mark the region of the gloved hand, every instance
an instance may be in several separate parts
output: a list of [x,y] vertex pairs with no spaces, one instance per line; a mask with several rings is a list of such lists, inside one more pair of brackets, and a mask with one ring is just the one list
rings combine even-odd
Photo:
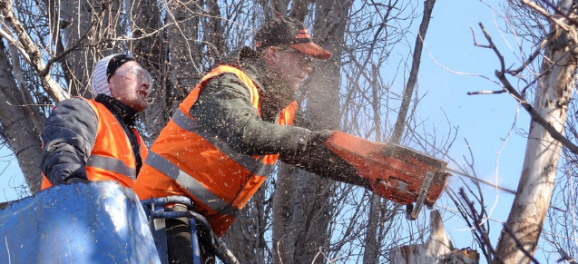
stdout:
[[330,130],[323,130],[319,131],[314,131],[306,138],[304,144],[305,148],[294,156],[286,155],[280,155],[280,160],[288,164],[294,165],[312,173],[335,180],[370,188],[370,182],[357,174],[357,170],[346,161],[327,148],[325,143],[335,131]]
[[[375,194],[401,204],[407,204],[416,201],[421,192],[426,193],[425,204],[433,205],[443,191],[447,175],[445,169],[448,163],[420,153],[414,150],[397,145],[374,142],[341,132],[335,131],[324,144],[332,152],[344,160],[351,166],[355,168],[358,175],[369,181]],[[428,174],[433,175],[426,180]]]
[[324,144],[327,140],[332,135],[333,131],[331,130],[322,130],[320,131],[312,131],[309,137],[307,144],[306,149],[312,149]]
[[71,184],[82,183],[87,184],[91,182],[88,178],[86,171],[83,166],[79,168],[71,174],[66,177],[61,184]]
[[64,183],[65,184],[75,184],[80,183],[87,184],[91,182],[87,179],[75,178],[71,178],[67,179]]

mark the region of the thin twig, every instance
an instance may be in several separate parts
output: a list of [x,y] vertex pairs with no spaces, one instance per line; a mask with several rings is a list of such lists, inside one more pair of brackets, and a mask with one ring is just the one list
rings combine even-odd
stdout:
[[534,52],[528,58],[528,59],[524,61],[522,65],[517,69],[508,71],[511,74],[515,76],[516,76],[524,69],[535,60],[540,53],[543,48],[545,47],[548,42],[547,39],[543,39],[545,40],[542,40]]
[[[567,19],[570,23],[571,24],[575,26],[578,26],[578,21],[574,19],[569,17],[568,14],[561,12],[561,10],[548,1],[541,1],[544,3],[554,10],[555,13]],[[546,17],[552,20],[554,20],[555,19],[550,16],[552,15],[546,15]],[[535,7],[530,5],[529,5],[530,7],[535,9]],[[525,4],[527,3],[525,1],[521,1]]]
[[479,23],[480,26],[486,38],[490,44],[489,47],[495,52],[498,57],[500,61],[501,67],[500,71],[496,70],[495,72],[496,76],[500,81],[503,85],[504,89],[506,89],[530,115],[533,121],[534,121],[541,125],[551,136],[553,138],[559,142],[573,153],[578,155],[578,147],[565,137],[546,121],[533,107],[529,102],[525,100],[523,96],[516,90],[506,77],[505,75],[504,58],[494,44],[489,34],[485,29],[482,23]]
[[487,233],[482,231],[479,224],[480,222],[477,214],[473,204],[467,197],[463,189],[464,188],[460,188],[460,192],[459,193],[462,198],[466,203],[468,207],[472,214],[473,221],[473,225],[475,226],[477,232],[478,232],[487,248],[490,252],[495,261],[497,261],[500,263],[504,263],[502,259],[497,255],[497,253],[493,247],[487,234]]
[[568,255],[562,248],[558,248],[558,251],[562,258],[556,261],[558,262],[558,263],[563,261],[567,261],[571,264],[575,264],[577,263],[574,259],[574,258]]
[[[568,31],[570,30],[568,26],[562,23],[558,20],[553,17],[548,11],[540,7],[534,3],[527,0],[522,0],[521,2],[530,7],[534,9],[538,12],[545,16],[545,17],[549,19],[554,23],[561,28],[566,31]],[[542,2],[546,2],[548,1],[544,1]]]
[[467,92],[467,95],[473,95],[490,94],[500,94],[508,91],[504,90],[496,90],[494,91],[481,91],[471,92]]

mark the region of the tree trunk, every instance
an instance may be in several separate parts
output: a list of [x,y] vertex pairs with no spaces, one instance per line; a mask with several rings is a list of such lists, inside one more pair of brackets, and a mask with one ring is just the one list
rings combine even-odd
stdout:
[[[282,208],[275,207],[275,219],[287,220],[292,216],[292,224],[281,220],[281,225],[274,221],[273,231],[274,259],[278,263],[324,263],[329,244],[328,229],[333,209],[332,196],[335,182],[329,180],[304,171],[300,171],[295,174],[279,174],[279,182],[284,184],[278,187],[275,193],[275,202],[288,207]],[[308,127],[313,130],[328,129],[337,129],[340,125],[339,111],[340,65],[346,20],[342,18],[347,16],[353,1],[324,0],[315,2],[316,8],[312,33],[315,42],[333,53],[333,57],[326,61],[315,61],[312,66],[316,70],[308,77],[303,89],[307,95],[306,123],[316,125]],[[286,232],[289,228],[293,230],[290,235]]]
[[165,77],[168,70],[168,45],[166,39],[166,35],[161,32],[153,33],[163,26],[160,12],[157,1],[149,0],[127,0],[127,11],[130,15],[131,26],[133,33],[132,35],[134,39],[131,43],[131,52],[142,66],[150,72],[154,79],[154,83],[152,93],[148,95],[149,99],[149,103],[147,108],[141,115],[141,120],[144,120],[145,126],[148,133],[146,133],[148,142],[152,144],[162,129],[167,124],[170,117],[166,111],[167,99],[167,80]]
[[[62,24],[63,30],[53,31],[53,39],[62,39],[62,51],[71,48],[76,45],[82,36],[87,34],[91,23],[91,19],[92,5],[83,0],[62,0],[57,8],[60,8],[61,13],[53,12],[60,16],[55,18],[56,23]],[[64,62],[63,67],[65,73],[67,73],[69,89],[69,93],[73,96],[79,96],[93,98],[89,88],[89,82],[92,71],[95,64],[94,58],[95,56],[94,51],[89,55],[90,47],[83,47],[70,52],[62,61]]]
[[269,227],[270,223],[269,213],[271,206],[268,204],[265,185],[253,195],[251,199],[240,212],[234,223],[224,235],[223,240],[231,251],[239,261],[241,263],[263,264],[272,262],[265,258],[272,254],[266,254],[266,248],[267,244],[265,238],[265,233]]
[[199,37],[199,17],[195,14],[202,11],[202,1],[196,0],[186,2],[175,0],[169,1],[169,21],[173,24],[169,27],[168,40],[169,38],[170,60],[170,87],[172,88],[167,96],[169,100],[167,106],[170,107],[172,116],[172,109],[175,109],[194,87],[200,78],[202,73],[200,65],[204,54],[198,41]]
[[68,80],[69,92],[72,96],[79,96],[87,98],[92,98],[92,91],[89,84],[93,69],[96,63],[102,56],[105,51],[112,50],[110,54],[121,51],[117,42],[109,40],[123,34],[119,24],[120,8],[120,0],[115,1],[93,0],[63,0],[59,7],[61,10],[60,17],[63,24],[63,50],[73,48],[75,49],[66,55],[63,67],[71,79]]
[[[370,198],[367,228],[365,230],[363,261],[364,264],[369,264],[378,263],[380,250],[383,242],[382,240],[378,239],[378,231],[382,220],[383,222],[383,216],[384,210],[382,210],[382,198],[375,194],[371,193]],[[381,99],[377,90],[381,89],[378,82],[374,80],[379,80],[378,76],[380,73],[379,69],[373,68],[372,75],[373,73],[373,82],[371,82],[372,95],[371,100],[372,100],[373,120],[375,127],[376,140],[380,140],[382,137],[381,122],[382,118],[380,110],[381,110]]]
[[43,124],[45,120],[44,116],[39,114],[38,110],[34,105],[26,104],[15,81],[15,78],[10,71],[11,67],[7,50],[4,46],[4,42],[0,38],[0,53],[3,53],[0,57],[0,98],[0,122],[4,139],[11,149],[15,154],[27,184],[33,194],[39,191],[42,178],[39,167],[42,150],[39,136],[42,128],[35,126],[33,120],[37,120],[36,123]]
[[209,60],[209,62],[203,65],[210,65],[210,68],[222,59],[224,54],[228,50],[224,37],[223,39],[224,31],[221,19],[213,19],[210,17],[221,17],[220,11],[219,2],[218,0],[207,0],[207,9],[210,15],[209,19],[204,19],[205,34],[203,35],[204,39],[204,43],[207,43],[206,47],[205,60]]
[[296,179],[297,171],[296,167],[289,165],[280,163],[273,203],[273,225],[272,229],[273,239],[273,264],[290,263],[295,263],[294,259],[296,236],[296,228],[295,224],[297,221],[294,217],[296,193],[297,183]]
[[367,227],[365,231],[365,236],[364,243],[365,245],[363,255],[363,263],[366,264],[378,263],[379,255],[382,241],[377,239],[378,233],[378,228],[380,224],[382,217],[381,212],[384,210],[380,210],[381,204],[381,198],[373,193],[371,197],[370,207]]
[[[497,247],[497,256],[492,263],[528,263],[532,260],[528,257],[533,255],[541,233],[546,214],[548,210],[555,181],[561,145],[558,141],[554,140],[548,132],[536,122],[531,121],[524,162],[520,181],[515,199],[508,219],[501,234]],[[576,72],[576,51],[571,51],[568,45],[568,39],[575,43],[576,39],[576,26],[559,17],[571,29],[567,33],[553,24],[550,36],[552,45],[546,48],[541,71],[542,76],[537,85],[533,106],[548,123],[561,133],[563,132],[567,111],[567,105],[570,99],[575,85],[574,80]],[[517,237],[512,237],[507,231],[509,230]]]

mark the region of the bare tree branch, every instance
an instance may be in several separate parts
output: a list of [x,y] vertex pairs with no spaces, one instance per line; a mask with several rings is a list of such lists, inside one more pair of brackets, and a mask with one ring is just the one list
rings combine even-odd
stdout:
[[[22,55],[27,54],[23,57],[28,59],[27,61],[40,73],[44,71],[46,67],[42,61],[39,49],[34,42],[26,32],[14,14],[11,4],[9,0],[0,0],[0,10],[5,20],[15,32],[18,38],[20,45],[15,45],[21,47]],[[68,98],[68,96],[56,81],[55,81],[48,75],[43,76],[39,76],[42,81],[45,90],[56,103]]]
[[435,0],[428,0],[424,2],[424,13],[417,37],[416,36],[415,46],[413,52],[412,66],[406,87],[404,91],[402,103],[400,107],[400,112],[395,125],[391,140],[391,142],[398,143],[404,130],[408,108],[410,102],[413,94],[415,85],[417,81],[417,77],[420,65],[424,39],[425,38],[435,3]]
[[461,188],[459,193],[462,198],[465,202],[468,207],[468,208],[473,219],[473,223],[472,223],[478,233],[482,239],[484,244],[491,254],[494,262],[503,263],[505,263],[500,258],[497,253],[497,252],[492,245],[487,233],[482,230],[481,231],[480,225],[481,221],[478,219],[478,215],[475,210],[474,205],[468,198],[463,189],[462,190]]
[[517,102],[530,114],[531,118],[539,124],[546,129],[551,136],[562,144],[574,153],[578,155],[578,147],[560,133],[545,120],[533,107],[529,102],[525,100],[523,96],[516,90],[506,77],[506,72],[504,58],[500,52],[494,44],[490,36],[485,29],[482,23],[479,23],[480,26],[486,38],[490,43],[488,47],[493,50],[499,59],[501,66],[501,70],[496,70],[495,74],[503,85],[504,89],[508,91]]

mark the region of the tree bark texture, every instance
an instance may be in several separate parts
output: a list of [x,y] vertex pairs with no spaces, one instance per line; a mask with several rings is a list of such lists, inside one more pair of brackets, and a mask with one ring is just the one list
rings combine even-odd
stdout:
[[[329,245],[328,228],[333,209],[332,202],[332,196],[335,183],[330,180],[299,170],[295,173],[278,174],[278,180],[282,185],[277,186],[274,199],[278,206],[283,207],[274,209],[273,241],[275,263],[325,263],[324,253],[326,253]],[[347,16],[353,1],[324,0],[315,2],[314,26],[311,32],[315,42],[334,54],[329,60],[313,62],[314,73],[310,74],[303,88],[306,94],[307,104],[304,113],[305,123],[314,124],[307,128],[314,130],[327,129],[337,129],[340,125],[339,109],[340,79],[340,65],[346,19],[341,19]],[[286,232],[289,228],[293,230],[291,235]],[[275,220],[282,219],[279,226]],[[291,222],[286,222],[291,218]]]
[[[534,254],[549,206],[556,176],[561,144],[552,138],[550,134],[540,125],[533,121],[531,121],[525,156],[520,181],[517,192],[509,217],[501,234],[497,247],[497,257],[492,263],[530,263],[531,259],[527,256]],[[537,84],[533,106],[548,123],[562,134],[566,120],[567,105],[571,97],[575,84],[576,64],[576,55],[575,44],[577,40],[575,26],[567,22],[571,30],[566,33],[553,24],[549,36],[551,45],[546,48],[545,55],[541,69],[542,76]],[[506,229],[510,230],[516,237],[509,235]]]
[[170,117],[167,110],[167,98],[166,94],[169,89],[166,85],[167,81],[166,77],[168,70],[168,45],[166,39],[166,34],[154,32],[163,26],[161,16],[157,1],[151,0],[127,0],[126,4],[134,39],[131,43],[131,52],[143,67],[149,71],[154,79],[154,86],[151,94],[148,95],[149,99],[149,103],[147,109],[140,115],[144,121],[147,132],[147,136],[148,142],[152,144],[162,129],[167,124]]
[[0,98],[0,122],[2,130],[2,134],[6,142],[15,154],[27,184],[33,194],[39,191],[42,178],[39,167],[42,149],[39,135],[42,128],[35,126],[33,120],[38,120],[37,123],[43,124],[46,118],[40,114],[35,106],[30,104],[26,104],[14,77],[10,71],[11,67],[7,54],[9,54],[2,41],[0,41]]
[[[121,1],[119,0],[112,1],[100,0],[62,0],[59,8],[61,9],[60,16],[55,18],[61,20],[63,45],[64,50],[73,49],[65,57],[65,62],[64,67],[65,71],[70,73],[68,82],[69,93],[73,96],[81,96],[87,98],[92,98],[93,96],[91,88],[89,84],[94,66],[102,56],[120,52],[121,50],[118,42],[108,40],[124,35],[122,28],[120,27]],[[58,37],[59,33],[57,30],[53,37]]]
[[171,109],[175,109],[194,87],[201,77],[202,71],[200,64],[204,53],[199,42],[199,29],[200,17],[198,14],[202,14],[202,1],[198,0],[189,1],[171,0],[169,3],[169,11],[168,15],[171,23],[168,34],[170,54],[171,58],[170,71],[170,84],[171,89],[166,96],[169,101],[167,105]]
[[266,195],[266,188],[260,188],[253,196],[249,202],[245,206],[233,224],[225,234],[223,238],[228,247],[239,261],[241,263],[262,264],[271,263],[271,261],[266,259],[265,253],[267,245],[265,238],[265,233],[270,224],[269,211],[271,207],[267,204]]

